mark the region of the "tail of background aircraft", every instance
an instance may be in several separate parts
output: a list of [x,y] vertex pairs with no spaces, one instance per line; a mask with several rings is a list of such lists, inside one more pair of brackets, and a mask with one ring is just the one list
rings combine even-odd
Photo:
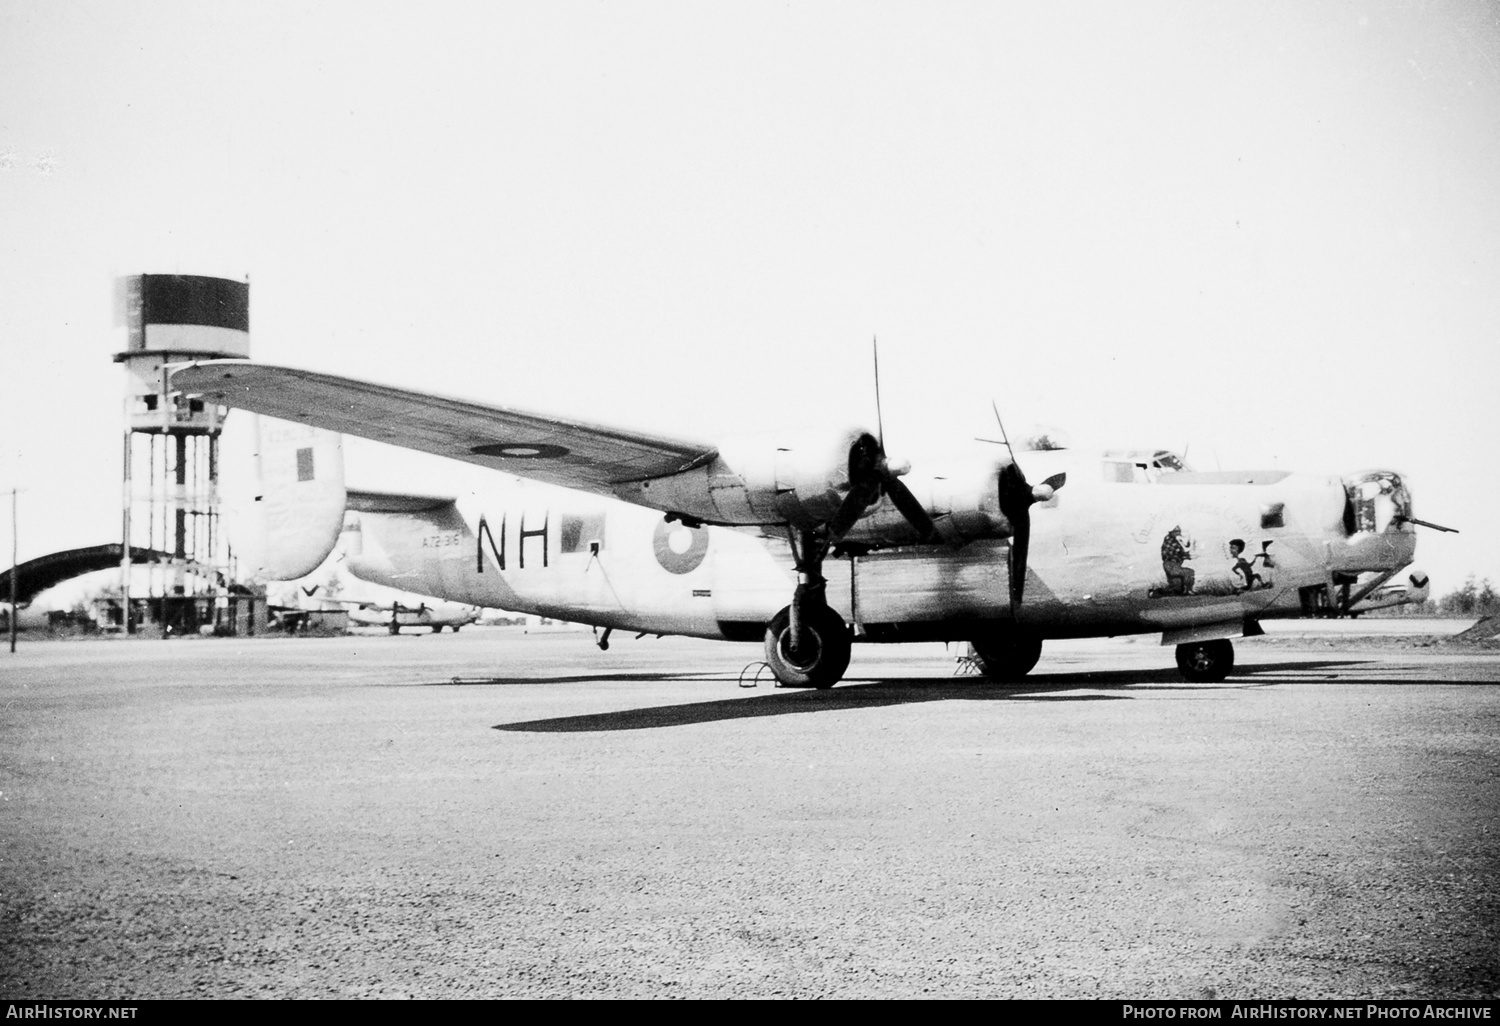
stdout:
[[251,490],[228,505],[228,512],[233,521],[229,535],[237,541],[236,556],[243,576],[264,580],[293,580],[312,572],[324,561],[338,541],[343,522],[346,499],[341,435],[299,424],[252,415],[249,442],[253,467]]
[[1420,571],[1413,571],[1404,583],[1382,584],[1358,600],[1350,604],[1350,612],[1355,615],[1379,609],[1425,602],[1430,596],[1430,580],[1426,574]]

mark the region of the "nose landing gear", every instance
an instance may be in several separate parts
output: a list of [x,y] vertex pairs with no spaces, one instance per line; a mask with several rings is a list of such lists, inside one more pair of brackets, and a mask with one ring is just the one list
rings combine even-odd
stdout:
[[1189,681],[1200,683],[1216,683],[1224,680],[1234,667],[1234,652],[1232,643],[1228,640],[1220,639],[1178,645],[1176,649],[1176,662],[1183,677]]

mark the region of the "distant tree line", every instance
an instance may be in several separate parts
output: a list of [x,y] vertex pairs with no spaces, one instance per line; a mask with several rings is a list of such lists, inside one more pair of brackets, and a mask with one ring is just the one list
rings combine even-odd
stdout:
[[1437,605],[1440,614],[1460,616],[1500,614],[1500,598],[1488,577],[1478,583],[1472,573],[1461,587],[1439,599]]
[[1404,610],[1400,615],[1431,615],[1453,617],[1470,617],[1500,615],[1500,596],[1488,578],[1478,581],[1472,573],[1460,587],[1436,599],[1429,599],[1421,603],[1397,608],[1391,611]]

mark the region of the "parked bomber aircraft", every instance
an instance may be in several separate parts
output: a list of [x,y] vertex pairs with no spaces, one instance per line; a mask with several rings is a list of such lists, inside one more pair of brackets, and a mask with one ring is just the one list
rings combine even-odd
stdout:
[[428,603],[423,600],[413,607],[396,601],[386,606],[367,604],[350,604],[348,611],[350,620],[363,625],[384,627],[392,634],[398,634],[403,627],[429,627],[433,633],[439,633],[446,626],[455,634],[463,625],[475,622],[479,615],[478,607],[449,602]]
[[[888,459],[880,434],[860,429],[820,436],[773,435],[716,444],[664,438],[318,373],[230,360],[189,365],[172,373],[172,389],[272,417],[428,452],[573,489],[576,500],[546,506],[485,506],[465,517],[448,498],[351,491],[317,482],[312,444],[305,442],[283,479],[337,508],[295,518],[327,536],[307,541],[305,574],[332,549],[346,508],[361,519],[365,551],[347,562],[355,576],[408,591],[616,629],[764,643],[766,660],[784,686],[830,687],[848,668],[852,642],[967,641],[992,679],[1020,678],[1036,664],[1044,639],[1160,632],[1188,680],[1221,681],[1233,667],[1232,638],[1260,634],[1262,618],[1348,615],[1413,561],[1416,538],[1410,491],[1396,472],[1370,471],[1344,477],[1281,471],[1193,472],[1171,451],[981,450],[962,473],[922,476]],[[1426,577],[1414,573],[1407,600],[1425,596]]]
[[455,634],[465,625],[479,620],[480,610],[477,606],[445,601],[430,601],[419,596],[402,599],[376,600],[344,598],[325,594],[319,597],[320,585],[301,589],[312,608],[327,610],[344,610],[351,622],[364,626],[384,627],[392,634],[399,634],[402,627],[426,627],[439,634],[445,626]]

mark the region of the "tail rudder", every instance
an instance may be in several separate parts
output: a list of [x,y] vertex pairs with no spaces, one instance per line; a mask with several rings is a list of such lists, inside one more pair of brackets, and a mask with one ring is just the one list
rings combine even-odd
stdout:
[[313,572],[334,549],[343,526],[346,499],[341,435],[308,426],[251,414],[252,491],[228,508],[238,523],[230,528],[242,576],[263,580],[293,580]]

